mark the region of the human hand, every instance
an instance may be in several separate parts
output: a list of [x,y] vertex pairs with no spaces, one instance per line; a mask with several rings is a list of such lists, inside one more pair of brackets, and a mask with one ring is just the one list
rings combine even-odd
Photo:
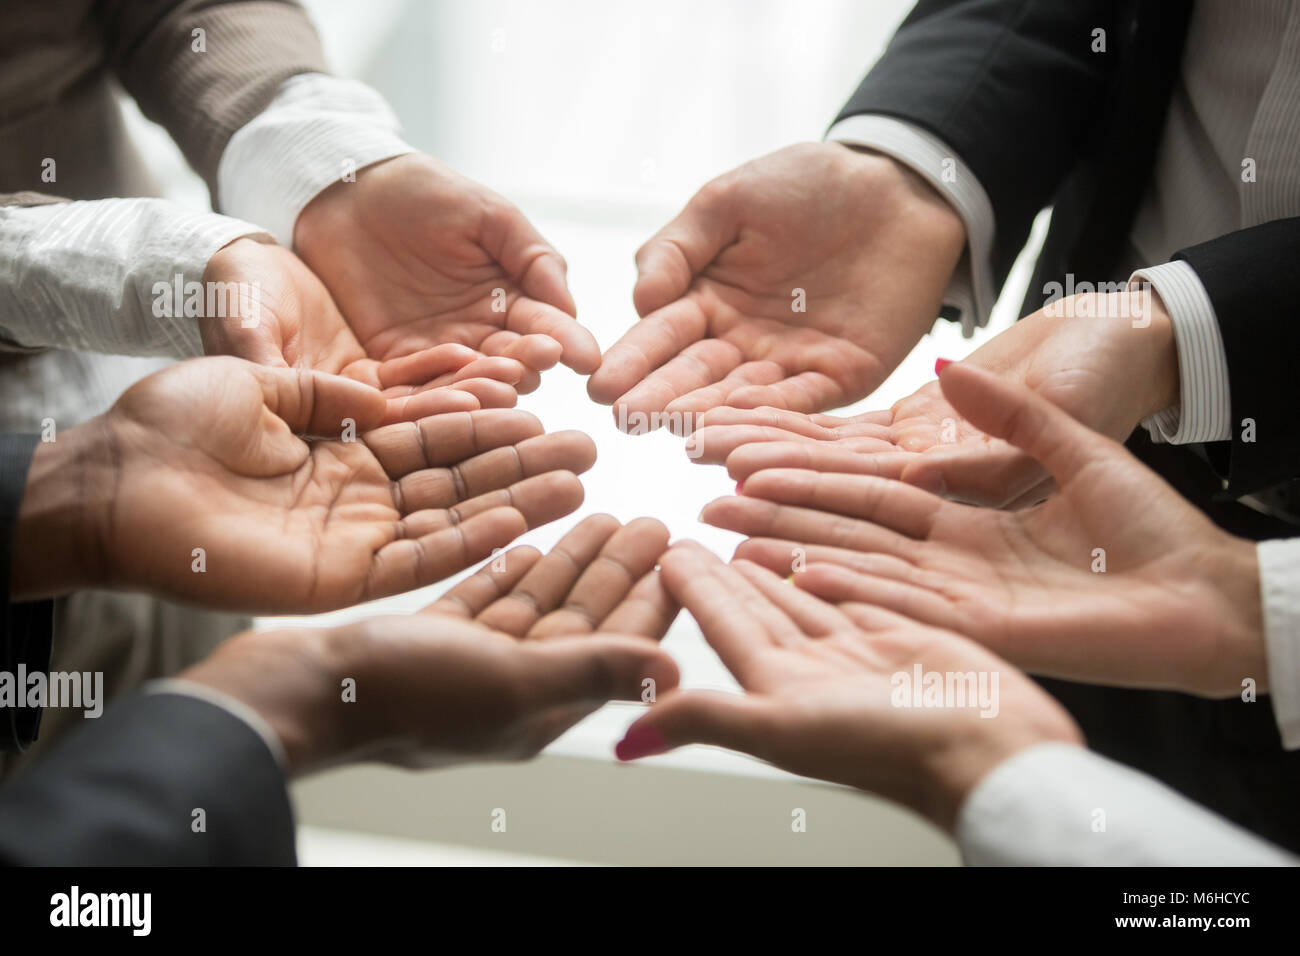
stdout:
[[869,602],[929,625],[958,630],[1031,673],[1099,683],[1179,690],[1216,698],[1240,693],[1242,678],[1252,677],[1262,691],[1267,683],[1255,545],[1224,533],[1112,439],[1096,434],[1039,394],[963,363],[945,369],[940,380],[947,400],[978,428],[1041,462],[1057,483],[1057,492],[1037,506],[1017,511],[997,511],[950,502],[903,483],[880,478],[777,469],[755,473],[744,483],[744,497],[720,499],[705,508],[704,521],[751,536],[735,553],[793,578],[798,586],[830,600]]
[[[37,448],[19,515],[15,547],[26,558],[13,572],[13,595],[31,598],[93,585],[143,590],[207,606],[251,611],[308,613],[341,607],[433,583],[478,561],[532,527],[572,512],[584,496],[574,472],[586,471],[596,456],[591,440],[576,431],[545,435],[533,415],[513,410],[458,412],[365,431],[383,418],[385,404],[379,393],[353,381],[316,372],[274,369],[226,357],[188,361],[149,376],[129,389],[107,413]],[[332,440],[304,440],[301,436],[332,436]]]
[[[639,519],[623,526],[606,514],[584,520],[546,556],[527,546],[511,550],[456,586],[423,612],[408,616],[375,618],[333,630],[248,633],[223,644],[209,659],[182,676],[228,692],[260,712],[285,746],[292,775],[346,760],[373,759],[416,767],[444,766],[467,761],[530,758],[584,716],[611,699],[641,700],[677,686],[677,666],[657,645],[678,611],[653,569],[668,540],[667,530],[653,519]],[[356,701],[342,702],[339,689],[343,678],[355,679]]]
[[[725,462],[730,474],[740,482],[763,468],[788,467],[895,478],[954,499],[1001,507],[1032,504],[1050,493],[1051,481],[1038,463],[1021,451],[980,431],[956,412],[935,380],[886,410],[845,418],[805,416],[773,409],[718,409],[703,416],[693,437],[693,452],[697,462]],[[1021,320],[963,360],[963,364],[989,369],[1007,380],[1024,384],[1096,431],[1122,441],[1142,419],[1179,402],[1177,351],[1169,316],[1158,294],[1136,290],[1123,293],[1072,296]]]
[[528,387],[531,373],[519,362],[505,357],[485,357],[467,346],[451,343],[436,345],[386,363],[367,356],[321,281],[290,250],[244,238],[227,245],[212,256],[205,271],[204,288],[235,293],[215,299],[216,313],[200,320],[201,338],[207,355],[230,355],[271,367],[307,369],[342,375],[383,391],[388,401],[385,421],[412,421],[432,414],[515,405],[517,387]]
[[599,348],[590,333],[575,321],[576,308],[567,287],[565,261],[509,201],[425,155],[407,154],[368,166],[357,173],[356,182],[337,182],[310,201],[295,224],[294,246],[306,264],[321,277],[367,356],[379,360],[402,358],[439,345],[460,344],[487,355],[517,360],[526,370],[516,386],[521,393],[537,386],[537,373],[560,361],[583,374],[599,366]]
[[839,144],[802,144],[750,162],[702,187],[680,214],[640,248],[634,302],[641,319],[607,353],[588,385],[591,397],[613,405],[620,423],[635,422],[634,415],[695,415],[721,405],[748,407],[767,405],[811,412],[859,400],[879,385],[937,319],[945,287],[959,260],[965,243],[964,226],[949,204],[915,173],[879,154],[856,151]]
[[[974,643],[948,631],[927,627],[867,604],[849,603],[837,608],[792,587],[759,566],[740,560],[728,565],[695,544],[676,545],[662,558],[661,574],[670,593],[697,618],[707,640],[744,689],[743,695],[688,690],[666,695],[631,726],[617,749],[620,759],[631,760],[692,743],[712,744],[746,752],[792,772],[855,787],[899,801],[951,831],[964,798],[990,770],[1019,750],[1048,741],[1081,743],[1081,735],[1064,709],[1023,674]],[[918,674],[975,675],[969,699],[936,707],[911,707],[898,700],[900,681]]]

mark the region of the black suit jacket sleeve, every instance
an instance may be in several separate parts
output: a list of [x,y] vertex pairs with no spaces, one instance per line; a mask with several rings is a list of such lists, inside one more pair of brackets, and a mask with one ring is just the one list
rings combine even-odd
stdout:
[[[1297,269],[1300,265],[1300,221],[1300,217],[1274,221],[1226,235],[1176,252],[1174,258],[1187,261],[1195,270],[1213,305],[1225,350],[1229,379],[1231,414],[1230,452],[1223,471],[1228,480],[1227,492],[1234,497],[1255,492],[1300,475],[1300,420],[1297,415],[1297,362],[1300,358],[1300,323],[1295,319]],[[1244,422],[1253,419],[1253,434]]]
[[[25,492],[28,470],[39,440],[35,434],[0,435],[0,669],[15,675],[21,663],[30,671],[47,671],[49,665],[53,624],[53,601],[43,601],[14,604],[10,602],[10,584],[15,563],[22,560],[22,555],[14,555],[14,538],[18,513]],[[36,739],[40,722],[40,708],[0,707],[0,750],[22,750]]]
[[[835,120],[872,112],[897,117],[929,131],[946,143],[973,172],[991,200],[997,224],[992,265],[998,287],[1002,284],[1037,215],[1078,161],[1094,124],[1100,119],[1108,85],[1116,67],[1120,4],[1106,0],[959,0],[921,0],[902,24],[885,51]],[[1093,52],[1094,30],[1106,30],[1109,53]]]
[[[0,861],[22,865],[293,865],[296,861],[292,815],[282,773],[264,740],[241,719],[207,701],[170,693],[134,694],[82,728],[0,791]],[[196,833],[196,810],[203,810],[204,830]]]

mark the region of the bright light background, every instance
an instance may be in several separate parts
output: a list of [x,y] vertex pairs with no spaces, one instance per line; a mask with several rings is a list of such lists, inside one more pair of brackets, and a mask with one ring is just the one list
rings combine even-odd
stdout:
[[[678,210],[703,183],[745,161],[792,143],[819,138],[911,5],[903,0],[662,0],[652,5],[630,0],[439,0],[307,0],[336,71],[374,84],[394,106],[410,143],[513,199],[567,258],[580,317],[606,349],[636,317],[631,301],[635,249]],[[733,488],[721,467],[690,464],[680,440],[663,433],[632,438],[615,430],[609,409],[589,403],[584,380],[562,368],[546,373],[541,390],[520,400],[552,430],[579,428],[595,438],[601,457],[584,479],[587,498],[581,512],[522,539],[545,550],[583,515],[604,510],[625,521],[644,514],[663,519],[675,538],[693,537],[728,557],[738,537],[699,524],[700,507]],[[888,382],[857,409],[884,408],[932,378],[935,357],[960,358],[989,334],[965,342],[955,326],[941,321]],[[132,124],[169,196],[206,206],[206,192],[161,132],[135,115]],[[630,705],[611,705],[557,742],[554,753],[609,762],[611,746],[638,711]],[[735,687],[687,616],[680,617],[667,641],[691,686]],[[655,760],[708,773],[775,774],[751,761],[701,747]],[[310,843],[313,858],[378,861],[411,858],[384,844],[367,853],[350,839],[341,844]],[[444,585],[322,618],[327,622],[421,607],[448,586]],[[1025,279],[1023,266],[990,325],[996,330],[1013,320]],[[357,829],[365,829],[364,807],[357,807]]]

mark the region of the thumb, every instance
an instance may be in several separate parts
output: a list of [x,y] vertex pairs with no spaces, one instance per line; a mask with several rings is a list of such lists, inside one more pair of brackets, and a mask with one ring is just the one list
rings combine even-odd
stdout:
[[1036,459],[1062,484],[1094,459],[1115,454],[1119,446],[1107,437],[1093,431],[1026,386],[1004,380],[991,371],[956,362],[940,372],[940,383],[945,397],[958,412],[986,434],[1002,439]]
[[294,434],[318,437],[338,437],[344,430],[349,420],[354,424],[354,433],[359,434],[383,423],[387,401],[378,390],[348,378],[310,370],[249,366],[260,382],[267,409],[283,421]]
[[643,317],[675,301],[685,294],[696,274],[702,270],[728,245],[736,238],[736,224],[726,208],[725,192],[714,181],[695,194],[680,214],[652,236],[636,253],[637,278],[633,291],[633,301],[638,314]]
[[549,638],[543,641],[524,641],[519,646],[522,668],[521,678],[526,708],[530,711],[586,702],[603,703],[610,700],[639,701],[649,691],[656,695],[677,686],[680,674],[674,661],[657,643],[644,637],[604,635]]
[[646,714],[631,725],[614,750],[619,760],[629,761],[662,753],[692,743],[715,745],[766,759],[776,730],[769,705],[754,696],[707,691],[688,691],[671,695],[653,706]]

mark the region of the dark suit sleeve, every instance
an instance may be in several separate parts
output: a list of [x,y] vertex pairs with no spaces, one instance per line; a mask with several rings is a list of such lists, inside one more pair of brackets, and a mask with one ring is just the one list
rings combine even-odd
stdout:
[[[946,143],[975,174],[993,206],[997,227],[991,265],[1000,288],[1036,217],[1078,161],[1092,129],[1103,113],[1107,88],[1116,68],[1120,4],[1106,0],[959,0],[921,0],[901,25],[885,51],[835,120],[868,113],[897,117],[930,132]],[[1094,30],[1105,30],[1108,53],[1093,52]]]
[[[29,671],[48,671],[53,625],[53,602],[48,600],[15,604],[10,601],[10,584],[15,563],[22,557],[14,554],[14,539],[18,512],[25,493],[28,470],[39,440],[35,434],[0,435],[0,667],[9,674],[16,674],[21,664]],[[0,751],[22,751],[35,740],[39,730],[41,709],[23,706],[0,706]]]
[[[1300,217],[1274,221],[1226,235],[1176,252],[1174,258],[1187,261],[1197,274],[1213,305],[1225,350],[1229,379],[1232,437],[1226,466],[1227,492],[1235,497],[1259,491],[1300,474],[1300,419],[1297,415],[1297,360],[1300,356],[1300,323],[1296,319],[1296,276],[1300,258],[1300,221]],[[1253,435],[1243,423],[1247,418],[1254,421]]]
[[[293,817],[281,771],[264,740],[239,718],[206,701],[174,693],[133,695],[81,729],[0,791],[0,861],[21,865],[294,865],[295,859]],[[202,810],[204,829],[196,833],[197,810]]]

